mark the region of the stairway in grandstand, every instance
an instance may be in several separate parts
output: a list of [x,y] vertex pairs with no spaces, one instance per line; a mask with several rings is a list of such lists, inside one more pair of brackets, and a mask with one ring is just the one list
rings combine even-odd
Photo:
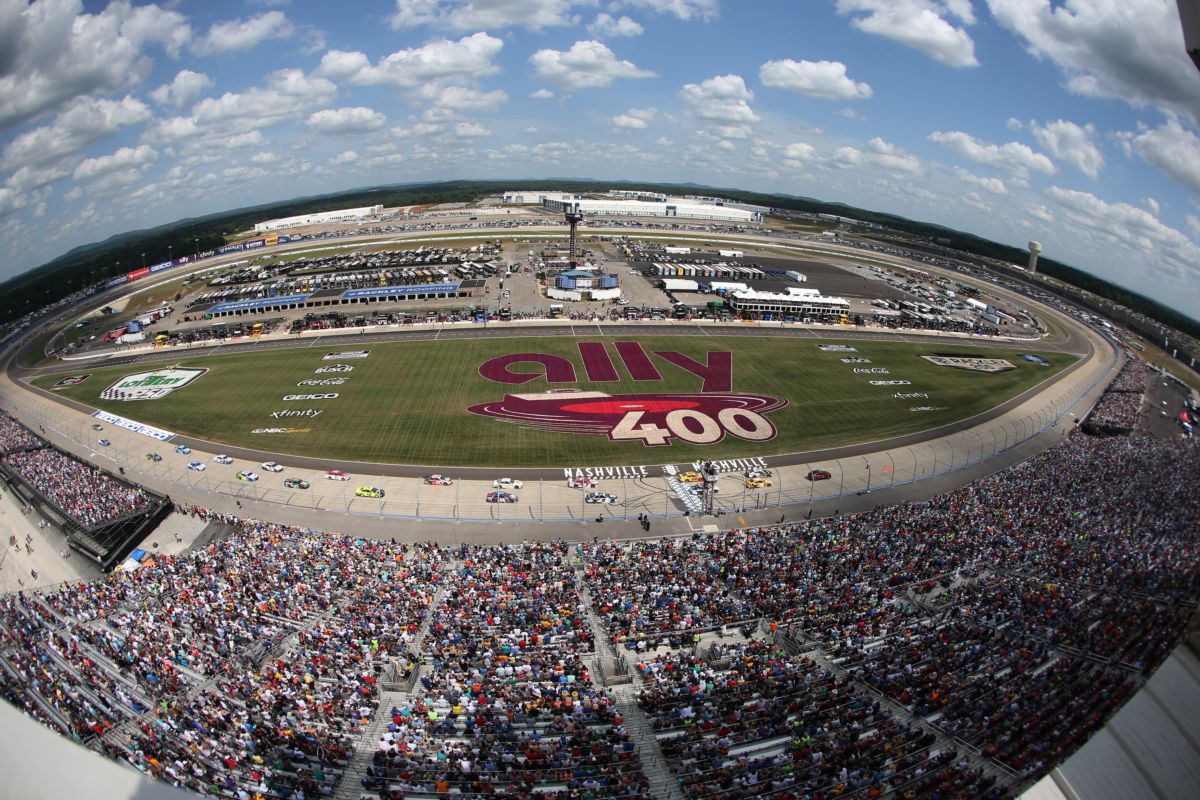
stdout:
[[[361,783],[373,761],[378,740],[383,736],[392,720],[392,708],[405,708],[411,703],[410,691],[426,667],[423,656],[414,664],[414,671],[402,689],[381,689],[378,706],[370,722],[365,725],[354,746],[354,754],[333,794],[334,800],[378,800],[379,792],[365,790]],[[443,584],[430,602],[428,612],[409,644],[408,652],[422,655],[424,641],[428,633],[434,610],[440,602],[446,590]],[[461,566],[456,561],[453,566]]]
[[[594,637],[597,659],[597,678],[603,681],[613,696],[624,720],[624,726],[639,749],[643,770],[650,784],[650,791],[653,797],[663,800],[680,800],[682,796],[676,779],[667,765],[656,736],[645,715],[637,704],[637,696],[643,687],[642,680],[636,669],[630,669],[626,657],[613,646],[601,620],[594,610],[593,598],[589,588],[581,586],[580,597],[586,610],[586,620]],[[618,683],[613,680],[619,672],[624,683]]]

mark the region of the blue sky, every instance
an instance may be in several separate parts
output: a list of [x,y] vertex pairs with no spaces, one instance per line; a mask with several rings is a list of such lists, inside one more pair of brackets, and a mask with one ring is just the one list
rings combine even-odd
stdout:
[[0,224],[1,280],[113,233],[256,203],[381,183],[466,178],[574,177],[700,183],[816,197],[940,223],[1018,246],[1039,239],[1046,254],[1200,317],[1200,75],[1184,52],[1174,0],[562,0],[403,0],[110,3],[73,0],[0,0]]

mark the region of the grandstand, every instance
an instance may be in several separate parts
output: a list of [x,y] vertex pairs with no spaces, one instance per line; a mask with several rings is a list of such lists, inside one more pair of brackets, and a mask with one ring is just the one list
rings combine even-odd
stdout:
[[0,684],[6,699],[46,725],[109,757],[163,781],[212,797],[515,797],[1008,797],[1020,792],[1070,755],[1142,686],[1183,635],[1200,589],[1199,497],[1175,477],[1196,461],[1193,441],[1093,437],[1077,433],[1020,465],[930,499],[843,517],[658,540],[526,543],[500,546],[394,544],[240,519],[233,534],[186,555],[160,557],[135,572],[4,597],[0,604]]

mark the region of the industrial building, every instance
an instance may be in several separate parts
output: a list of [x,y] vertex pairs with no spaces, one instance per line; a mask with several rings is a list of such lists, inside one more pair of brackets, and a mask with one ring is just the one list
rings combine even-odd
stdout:
[[384,211],[382,204],[369,207],[353,208],[274,219],[255,224],[254,233],[318,224],[356,221],[376,217]]
[[849,313],[850,305],[846,298],[821,296],[819,290],[799,287],[789,287],[785,293],[748,290],[736,291],[728,295],[732,309],[739,314],[747,314],[767,319],[791,317],[800,320],[807,318],[816,321],[838,321]]
[[646,192],[612,190],[607,197],[597,198],[558,192],[506,191],[502,193],[503,202],[510,204],[532,205],[535,197],[545,210],[555,213],[569,213],[597,216],[659,217],[717,221],[739,224],[761,224],[763,217],[762,212]]
[[599,301],[616,299],[622,295],[618,279],[616,275],[581,269],[569,269],[554,276],[554,286],[547,289],[547,296],[553,299],[577,301],[595,300]]

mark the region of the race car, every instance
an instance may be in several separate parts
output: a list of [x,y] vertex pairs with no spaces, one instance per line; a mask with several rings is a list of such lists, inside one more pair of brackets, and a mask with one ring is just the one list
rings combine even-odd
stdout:
[[703,481],[703,477],[700,473],[693,471],[680,472],[677,478],[678,481],[684,483],[699,483]]
[[106,438],[101,438],[98,442],[99,445],[103,447],[107,447],[111,445],[111,441]]
[[350,474],[344,471],[336,469],[326,470],[325,478],[329,480],[347,481],[351,478]]
[[237,473],[237,480],[241,481],[254,482],[258,481],[259,477],[257,474],[251,471],[241,471]]
[[593,504],[617,504],[620,502],[618,497],[614,494],[603,492],[591,492],[586,494],[584,499],[586,503]]
[[568,482],[568,487],[573,488],[595,488],[597,484],[595,480],[586,476],[578,476],[571,478]]
[[94,431],[101,431],[103,430],[103,426],[99,424],[94,424],[91,426]]
[[487,493],[486,498],[486,502],[491,503],[514,503],[518,502],[518,496],[509,492],[500,490]]
[[455,479],[441,474],[431,474],[423,477],[424,483],[430,485],[437,485],[446,486],[453,485]]
[[299,478],[292,477],[284,480],[283,485],[285,488],[294,489],[309,489],[311,484],[307,481]]
[[769,488],[773,485],[771,481],[762,477],[755,477],[751,478],[747,478],[744,482],[746,488],[751,489],[760,489]]
[[769,469],[758,467],[760,468],[753,468],[749,469],[744,472],[744,477],[748,479],[759,478],[769,478],[773,476]]
[[182,445],[177,445],[174,449],[175,453],[186,455],[193,453],[190,447],[180,444]]
[[382,498],[385,496],[385,492],[380,488],[372,486],[359,486],[355,492],[356,496],[368,498]]
[[[706,488],[704,485],[698,485],[691,487],[691,491],[695,494],[701,495],[705,492]],[[716,494],[720,493],[720,488],[715,484],[710,484],[712,493]]]
[[206,470],[206,465],[199,461],[194,460],[189,462],[188,462],[186,466],[188,470],[195,471],[202,471]]
[[214,456],[212,460],[217,463],[227,465],[233,463],[233,459],[225,454],[219,454]]
[[828,470],[812,470],[806,474],[806,478],[810,481],[814,481],[827,480],[831,479],[832,475]]
[[261,468],[267,471],[275,473],[282,472],[284,467],[275,462],[271,461],[261,463]]
[[146,460],[153,462],[159,462],[163,459],[159,454],[152,452],[146,454]]
[[518,490],[523,488],[523,481],[505,477],[503,478],[498,478],[492,482],[492,487],[495,489],[516,489]]

